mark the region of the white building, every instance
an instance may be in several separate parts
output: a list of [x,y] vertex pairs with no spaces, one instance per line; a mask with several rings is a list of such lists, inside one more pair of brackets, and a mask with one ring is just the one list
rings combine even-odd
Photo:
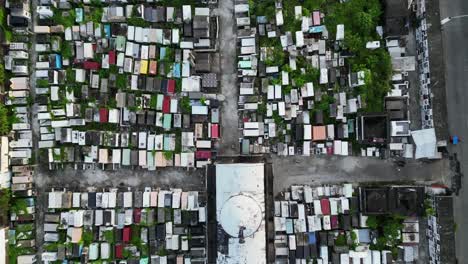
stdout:
[[217,263],[221,264],[236,263],[246,263],[259,264],[266,263],[266,242],[265,219],[264,175],[264,164],[258,163],[253,163],[249,164],[216,164],[216,175],[221,175],[216,180],[216,200],[217,218],[224,232],[229,235],[228,248],[229,255],[225,255],[218,251]]

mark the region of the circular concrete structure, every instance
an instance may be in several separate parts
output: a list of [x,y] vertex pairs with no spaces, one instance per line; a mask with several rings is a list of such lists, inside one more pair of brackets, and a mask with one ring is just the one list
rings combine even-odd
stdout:
[[261,208],[257,201],[250,197],[242,194],[238,194],[240,195],[231,196],[224,204],[221,210],[220,217],[220,222],[222,227],[226,233],[233,237],[239,237],[239,231],[244,228],[243,232],[243,236],[245,237],[253,235],[258,229],[262,222],[263,217]]

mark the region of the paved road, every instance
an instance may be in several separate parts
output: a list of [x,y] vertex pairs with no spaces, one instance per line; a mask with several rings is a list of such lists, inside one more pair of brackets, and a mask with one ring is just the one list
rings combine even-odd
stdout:
[[440,160],[428,163],[413,160],[408,162],[404,167],[399,167],[391,160],[383,160],[374,158],[356,157],[349,156],[345,157],[333,156],[309,157],[300,156],[294,157],[286,157],[272,156],[274,180],[274,194],[285,189],[294,184],[307,184],[314,185],[316,184],[350,182],[354,183],[369,182],[387,182],[418,183],[439,182],[446,183],[448,179],[441,178],[441,175],[448,175],[449,167],[449,163],[447,159]]
[[[463,174],[468,175],[468,105],[466,102],[468,95],[468,18],[464,18],[454,19],[443,26],[443,31],[444,49],[446,61],[446,89],[448,113],[449,130],[450,134],[457,134],[464,140],[457,146],[450,150],[458,154]],[[459,263],[468,263],[468,222],[468,186],[467,176],[462,179],[462,189],[454,204],[455,219],[457,226],[456,240],[457,246],[456,250]],[[468,1],[464,0],[440,0],[440,11],[441,19],[451,16],[468,14]]]
[[225,98],[221,111],[222,125],[222,132],[219,151],[220,155],[235,155],[239,154],[239,141],[240,133],[238,129],[238,113],[237,109],[238,93],[237,79],[236,50],[236,39],[237,35],[236,30],[236,24],[234,18],[234,0],[221,0],[219,3],[218,9],[214,12],[219,16],[219,24],[220,28],[219,33],[219,44],[221,75],[221,91]]
[[172,188],[183,188],[189,190],[202,190],[205,186],[205,171],[200,169],[194,170],[188,170],[181,168],[166,168],[154,171],[150,171],[143,169],[126,169],[122,168],[117,170],[104,170],[98,169],[74,170],[68,166],[63,169],[57,170],[49,170],[43,167],[39,167],[36,172],[36,185],[39,192],[48,191],[52,188],[59,188],[82,189],[89,187],[101,188],[125,186],[139,188],[149,187]]

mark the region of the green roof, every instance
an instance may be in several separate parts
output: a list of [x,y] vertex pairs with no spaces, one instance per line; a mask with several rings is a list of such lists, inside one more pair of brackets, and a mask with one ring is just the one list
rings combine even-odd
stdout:
[[150,167],[154,167],[155,165],[154,163],[155,161],[153,153],[154,152],[148,151],[147,156],[147,166]]
[[116,45],[116,49],[119,50],[123,50],[125,47],[126,38],[123,36],[117,36],[115,44]]
[[240,69],[241,68],[251,68],[252,66],[252,62],[250,61],[239,61],[238,65]]
[[156,111],[157,110],[162,110],[163,101],[164,97],[162,94],[158,94],[157,97]]
[[163,128],[166,130],[170,130],[171,128],[172,115],[170,114],[164,114],[163,121]]

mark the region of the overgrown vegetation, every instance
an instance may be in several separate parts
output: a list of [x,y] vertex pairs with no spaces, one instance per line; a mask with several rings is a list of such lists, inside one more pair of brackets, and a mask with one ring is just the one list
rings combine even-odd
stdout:
[[10,207],[11,193],[10,189],[4,188],[5,189],[0,189],[0,225],[6,225],[8,222],[8,212]]
[[189,97],[183,96],[185,97],[182,97],[180,102],[182,111],[184,113],[190,113],[191,109],[191,106]]
[[84,246],[88,246],[92,243],[93,239],[93,234],[92,229],[84,228],[82,235],[81,241],[80,241]]
[[431,201],[429,199],[425,199],[424,204],[425,212],[425,216],[434,216],[436,212],[435,211],[434,207],[432,205]]
[[[349,65],[352,72],[365,71],[365,85],[353,89],[354,96],[360,95],[365,105],[365,112],[378,112],[383,110],[383,100],[390,88],[390,81],[392,73],[391,59],[387,51],[383,48],[372,50],[366,48],[366,43],[381,39],[375,29],[381,23],[382,7],[379,0],[350,0],[345,2],[320,0],[303,1],[297,0],[291,0],[283,2],[282,9],[284,21],[282,32],[294,32],[300,29],[301,21],[295,18],[294,6],[302,6],[302,15],[309,15],[311,11],[318,10],[325,14],[324,21],[331,40],[335,37],[337,24],[343,24],[345,28],[345,38],[341,46],[355,55],[348,59]],[[265,64],[269,66],[282,66],[285,62],[286,57],[278,38],[272,38],[260,37],[260,45],[264,47],[270,47]],[[315,85],[319,77],[319,72],[311,67],[302,56],[297,56],[297,68],[307,68],[306,75],[298,71],[290,73],[295,86],[300,88],[305,82],[314,81]],[[267,20],[271,22],[275,20],[276,9],[274,0],[265,0],[259,1],[249,0],[251,11],[255,16],[266,16]]]
[[73,54],[71,44],[67,41],[63,42],[62,41],[61,48],[61,54],[64,60],[65,59],[69,59],[71,58]]
[[22,255],[33,254],[35,253],[35,250],[31,248],[17,247],[16,245],[10,244],[8,246],[8,253],[9,263],[12,264],[16,264],[17,262],[17,257]]
[[151,25],[151,23],[147,21],[146,21],[140,17],[131,17],[127,19],[128,26],[129,25],[140,27],[150,27]]
[[257,112],[261,115],[265,115],[267,112],[267,108],[265,102],[260,103],[258,105]]
[[4,64],[2,64],[4,63],[0,64],[0,85],[4,85],[5,83],[5,76],[6,78],[5,73]]
[[25,214],[27,213],[27,209],[28,205],[27,201],[24,199],[18,198],[16,199],[12,199],[11,201],[10,208],[11,212],[12,212],[18,215]]
[[329,5],[327,9],[327,15],[325,19],[325,23],[329,32],[333,37],[336,33],[336,26],[339,24],[345,24],[345,32],[344,47],[355,55],[349,59],[352,71],[366,71],[365,85],[357,88],[355,92],[361,94],[362,99],[366,102],[366,111],[373,112],[381,111],[383,108],[383,99],[390,88],[390,81],[392,73],[392,69],[390,56],[387,51],[383,48],[372,50],[366,48],[366,42],[378,40],[381,39],[374,28],[379,25],[382,13],[382,7],[379,0],[351,0],[344,3],[337,3]]
[[91,21],[96,24],[102,23],[101,22],[101,21],[103,14],[103,10],[102,3],[99,1],[92,1],[93,8],[92,6],[91,11],[91,12],[85,16],[84,22],[88,22]]
[[126,90],[128,87],[128,80],[127,75],[123,74],[118,74],[116,78],[116,85],[119,90]]
[[74,9],[68,10],[65,15],[64,16],[64,12],[56,8],[53,8],[53,15],[52,19],[55,23],[59,25],[63,25],[65,28],[73,26],[75,23],[76,15]]
[[10,28],[8,27],[6,19],[5,9],[3,7],[1,8],[0,9],[0,27],[2,30],[5,36],[6,41],[9,42],[12,40],[13,34]]
[[113,230],[107,230],[103,232],[103,236],[106,241],[110,243],[114,243],[115,239]]
[[0,104],[0,136],[4,136],[10,133],[11,129],[11,127],[13,124],[18,122],[18,118],[16,116],[15,112],[10,109],[6,106],[2,104]]
[[377,231],[377,238],[375,243],[370,246],[371,249],[382,250],[390,250],[394,256],[398,253],[398,246],[401,244],[400,231],[403,227],[403,223],[404,217],[397,215],[380,215],[378,216],[369,216],[366,223],[368,227],[372,229]]

